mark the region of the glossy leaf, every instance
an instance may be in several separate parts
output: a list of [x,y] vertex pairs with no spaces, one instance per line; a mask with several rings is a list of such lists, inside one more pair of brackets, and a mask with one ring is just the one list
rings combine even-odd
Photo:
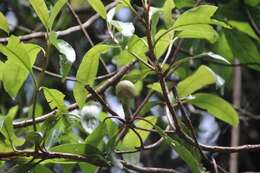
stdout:
[[155,82],[157,83],[154,83],[147,85],[147,87],[162,94],[163,93],[161,87],[161,86],[159,82]]
[[219,97],[215,95],[203,93],[198,93],[194,95],[195,99],[188,100],[188,102],[200,108],[207,110],[210,114],[223,121],[233,126],[237,126],[239,122],[239,117],[237,113],[231,105],[226,101],[220,97]]
[[2,12],[0,12],[0,29],[6,32],[7,33],[9,33],[9,25],[5,16],[4,16]]
[[61,11],[62,7],[67,3],[67,0],[58,0],[54,6],[51,10],[50,15],[48,22],[48,26],[50,30],[51,30],[55,19],[60,11]]
[[83,162],[80,162],[79,164],[80,168],[83,173],[95,173],[97,169],[97,167],[91,164]]
[[44,95],[48,103],[52,110],[53,109],[58,108],[58,110],[62,112],[66,112],[67,111],[65,105],[64,106],[64,101],[65,95],[61,92],[59,90],[46,88],[47,87],[42,87]]
[[217,75],[208,67],[204,65],[201,65],[198,70],[190,76],[185,79],[179,83],[178,83],[177,87],[177,91],[180,97],[184,97],[187,96],[200,89],[211,84],[215,83],[220,86],[222,86],[224,83],[223,79],[221,78]]
[[88,2],[95,11],[104,19],[106,19],[107,13],[104,5],[101,0],[88,0]]
[[30,0],[30,2],[36,13],[39,18],[44,26],[45,26],[45,27],[48,31],[49,21],[48,23],[49,19],[48,9],[47,7],[44,0]]
[[1,60],[0,63],[0,82],[3,78],[3,74],[4,72],[3,67],[4,69],[4,64]]

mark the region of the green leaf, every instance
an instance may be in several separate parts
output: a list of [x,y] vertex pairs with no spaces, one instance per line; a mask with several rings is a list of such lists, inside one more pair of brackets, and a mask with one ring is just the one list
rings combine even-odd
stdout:
[[91,164],[83,162],[80,162],[79,164],[80,168],[83,173],[95,173],[97,169],[97,167]]
[[103,121],[103,123],[100,123],[96,129],[86,138],[85,143],[93,146],[98,146],[99,144],[102,140],[105,135],[106,135],[107,131],[104,129],[106,129],[106,125]]
[[3,67],[4,69],[4,64],[1,60],[0,63],[0,82],[3,78],[3,74],[4,72]]
[[104,5],[101,0],[88,0],[88,2],[95,11],[104,19],[106,19],[107,13]]
[[155,47],[155,52],[156,58],[160,58],[165,52],[170,44],[173,38],[174,33],[172,32],[167,32],[167,34],[163,34],[167,31],[163,29],[159,31],[158,31],[155,36],[155,40],[159,39]]
[[0,12],[0,29],[1,29],[7,33],[9,33],[10,29],[9,31],[9,25],[6,18],[3,14],[4,13]]
[[24,49],[24,44],[20,42],[19,38],[14,36],[10,36],[12,37],[9,37],[8,44],[7,46],[4,46],[0,44],[0,52],[2,52],[6,57],[7,55],[8,60],[14,60],[12,61],[19,65],[20,65],[25,69],[30,72],[32,72],[32,63],[30,59],[30,57],[25,48]]
[[46,88],[47,87],[42,87],[44,94],[45,97],[48,103],[52,110],[53,109],[58,108],[59,111],[63,112],[67,112],[67,110],[64,104],[64,101],[65,95],[61,92],[59,90]]
[[[131,129],[126,135],[123,140],[119,147],[123,149],[132,149],[136,147],[140,147],[140,145],[141,145],[139,140],[135,133],[134,133]],[[140,120],[135,123],[136,127],[139,127],[147,129],[152,129],[153,127],[152,125],[147,123],[147,122]],[[150,132],[145,131],[136,129],[136,130],[139,134],[141,137],[143,142],[147,139],[150,133]],[[153,124],[155,124],[157,120],[157,117],[155,116],[147,116],[149,117],[145,117],[145,119]]]
[[183,159],[192,171],[194,173],[204,173],[204,169],[200,163],[200,160],[197,159],[189,149],[184,146],[181,142],[172,138],[166,133],[158,126],[154,125],[156,126],[154,126],[157,131],[167,144],[177,152],[181,159]]
[[134,23],[128,22],[124,22],[113,20],[110,23],[120,32],[121,32],[122,35],[126,37],[130,37],[133,36],[134,32],[135,32],[135,28],[133,24]]
[[228,21],[228,23],[234,28],[248,35],[258,41],[260,41],[259,37],[257,36],[255,32],[252,28],[249,23],[245,22],[236,21],[232,20]]
[[45,0],[30,0],[30,2],[35,11],[37,15],[40,19],[42,23],[48,31],[49,27],[48,28],[49,21],[48,23],[49,19],[48,9],[47,7],[44,1]]
[[174,19],[173,21],[172,11],[175,7],[175,4],[173,0],[166,0],[164,4],[162,9],[164,14],[164,22],[165,22],[167,27],[169,27],[173,25]]
[[179,9],[182,8],[189,7],[193,7],[195,3],[195,1],[193,0],[174,0],[175,3],[177,8]]
[[239,117],[237,113],[231,105],[226,101],[220,97],[219,97],[215,95],[203,93],[198,93],[194,95],[196,99],[188,100],[188,102],[198,107],[206,110],[211,114],[217,118],[233,126],[237,126],[239,122]]
[[54,6],[51,10],[50,15],[48,22],[48,26],[49,30],[51,30],[55,19],[62,8],[67,2],[67,0],[58,0]]
[[[14,98],[17,94],[21,88],[23,84],[27,78],[29,74],[29,71],[20,64],[22,63],[17,62],[15,58],[9,57],[14,55],[8,54],[8,59],[2,67],[3,67],[2,78],[5,90],[7,91],[10,96]],[[30,44],[26,44],[20,43],[21,51],[24,51],[25,54],[27,54],[25,58],[28,58],[27,55],[29,56],[29,59],[31,64],[28,64],[29,68],[31,69],[35,61],[37,56],[41,49],[38,45]]]
[[217,40],[218,36],[217,32],[213,29],[213,27],[207,24],[195,24],[191,25],[187,25],[176,27],[178,28],[174,30],[179,32],[177,35],[178,37],[183,38],[190,38],[205,39],[209,41],[210,43],[214,43]]
[[102,44],[98,45],[97,45],[92,48],[85,54],[77,72],[76,78],[78,82],[77,81],[74,87],[73,92],[73,93],[77,103],[78,103],[79,107],[81,107],[84,105],[86,98],[87,92],[84,86],[88,84],[88,85],[93,86],[97,73],[99,64],[99,59],[102,53],[106,52],[107,51],[111,48],[111,46]]
[[[255,43],[250,39],[247,35],[237,31],[230,32],[232,31],[227,31],[225,32],[228,43],[231,49],[234,56],[235,57],[239,59],[241,63],[260,63],[260,55]],[[260,66],[258,65],[250,65],[249,67],[259,71],[260,70]]]
[[25,140],[22,138],[17,138],[14,132],[13,124],[13,120],[18,110],[18,106],[14,106],[16,107],[13,107],[9,110],[7,115],[5,117],[4,122],[2,127],[1,132],[5,137],[6,139],[6,143],[11,146],[13,147],[22,145],[23,144]]
[[177,91],[179,96],[182,97],[188,96],[194,92],[208,85],[215,83],[220,86],[224,84],[224,82],[222,78],[217,75],[208,67],[204,65],[201,65],[197,71],[190,76],[185,79],[179,83],[178,83],[177,87]]
[[253,7],[257,6],[260,2],[260,0],[245,0],[245,3]]
[[50,169],[45,166],[39,164],[37,165],[33,168],[32,173],[53,173]]
[[216,12],[217,8],[216,6],[206,5],[200,5],[200,6],[190,9],[185,12],[180,16],[177,19],[173,26],[175,28],[187,25],[200,24],[210,24],[211,22],[211,18],[215,12]]
[[147,85],[147,87],[153,90],[162,94],[163,94],[160,83],[158,82],[157,82]]
[[74,154],[83,155],[95,155],[102,156],[103,154],[99,149],[91,145],[85,144],[77,143],[75,144],[64,144],[53,147],[49,149],[50,151],[55,152],[61,152]]

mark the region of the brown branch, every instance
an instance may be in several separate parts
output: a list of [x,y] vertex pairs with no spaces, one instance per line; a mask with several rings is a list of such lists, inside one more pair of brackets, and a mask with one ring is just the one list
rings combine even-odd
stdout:
[[180,173],[178,172],[177,171],[173,169],[157,168],[151,167],[147,167],[137,166],[126,162],[122,160],[121,162],[123,165],[125,167],[129,169],[137,171],[141,173]]
[[[34,38],[38,38],[45,37],[47,36],[47,32],[35,32],[30,34],[19,36],[20,40],[29,40]],[[74,26],[61,31],[57,31],[56,33],[58,37],[60,36],[64,36],[78,31],[81,30],[81,29],[80,25],[76,25],[78,26]],[[85,28],[89,27],[93,22],[99,18],[99,16],[100,15],[96,14],[91,17],[84,23],[81,25]],[[117,2],[112,2],[106,6],[106,9],[109,9],[115,6]],[[9,37],[4,37],[6,38],[0,38],[0,43],[3,43],[8,41]]]
[[31,151],[14,151],[16,152],[12,152],[0,153],[0,160],[11,158],[9,159],[20,157],[32,157],[36,159],[45,159],[43,160],[52,159],[63,159],[80,161],[87,162],[96,165],[96,166],[105,167],[109,166],[110,165],[103,160],[97,157],[84,155],[78,155],[69,153],[51,152],[43,152],[37,151],[39,152]]
[[[94,46],[94,43],[88,33],[86,29],[83,25],[79,17],[74,10],[72,6],[68,3],[67,4],[67,5],[72,13],[73,15],[76,19],[82,31],[92,47]],[[107,73],[109,74],[110,72],[105,63],[103,60],[103,59],[100,58],[100,61],[104,68],[106,72]]]
[[[131,63],[119,70],[113,77],[109,78],[106,82],[99,86],[96,90],[97,93],[103,93],[107,88],[120,80],[123,76],[125,74],[132,68],[137,61],[135,61]],[[20,128],[32,125],[33,122],[32,119],[28,119],[28,120],[17,121],[13,122],[14,129],[15,128]],[[44,121],[50,117],[54,116],[57,112],[57,109],[54,110],[44,115],[37,117],[35,120],[36,123],[40,123]],[[68,106],[68,110],[71,111],[77,108],[78,107],[76,103],[75,103]],[[87,98],[88,99],[92,96],[90,95],[88,95]]]

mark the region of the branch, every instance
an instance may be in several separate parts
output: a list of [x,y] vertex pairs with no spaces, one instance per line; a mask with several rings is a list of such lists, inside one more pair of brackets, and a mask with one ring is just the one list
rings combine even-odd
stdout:
[[[38,38],[45,37],[47,36],[47,32],[34,32],[36,33],[26,34],[28,35],[19,36],[19,39],[22,40],[29,40],[34,38]],[[60,36],[64,36],[72,33],[81,30],[81,26],[79,25],[75,26],[74,26],[61,31],[57,31],[56,33],[58,37]],[[96,14],[91,17],[84,23],[81,25],[85,28],[89,27],[93,22],[99,18],[99,16],[100,15]],[[106,9],[109,9],[115,6],[117,2],[112,2],[106,6]],[[9,37],[4,37],[6,38],[0,38],[0,43],[3,43],[8,41]]]
[[14,151],[16,152],[12,152],[0,153],[0,160],[10,158],[10,159],[20,157],[33,157],[33,158],[46,160],[49,159],[64,159],[80,161],[87,162],[96,165],[96,166],[105,167],[109,166],[110,165],[103,160],[97,157],[91,156],[71,154],[71,153],[50,152],[43,152],[37,151],[39,152],[31,151]]
[[[114,76],[110,78],[104,83],[96,89],[96,92],[99,93],[103,93],[107,88],[115,83],[123,77],[123,75],[127,73],[134,65],[137,61],[133,61],[133,62],[124,67],[117,72]],[[15,128],[19,128],[29,126],[33,124],[32,118],[27,120],[17,121],[13,122],[14,129]],[[44,121],[50,117],[54,116],[57,112],[57,109],[54,110],[44,115],[37,117],[35,120],[36,123],[40,123]],[[68,106],[68,110],[71,111],[79,107],[78,106],[76,103],[75,103]],[[87,98],[88,99],[92,96],[90,95],[88,95]]]
[[121,161],[121,162],[124,166],[125,167],[129,169],[137,171],[141,173],[180,173],[176,171],[177,170],[171,169],[160,168],[148,167],[144,167],[138,166],[128,163],[124,161]]

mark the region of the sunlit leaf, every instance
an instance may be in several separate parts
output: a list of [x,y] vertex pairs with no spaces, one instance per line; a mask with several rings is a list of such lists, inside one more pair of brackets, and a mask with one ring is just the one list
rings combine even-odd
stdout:
[[0,29],[6,32],[7,33],[9,33],[9,25],[5,16],[4,16],[2,12],[0,12]]
[[91,86],[93,86],[97,73],[99,64],[99,59],[102,53],[106,52],[107,51],[111,48],[111,46],[102,44],[98,45],[97,45],[92,48],[85,54],[77,72],[77,73],[76,77],[77,81],[74,87],[73,92],[75,98],[77,103],[81,107],[83,106],[86,99],[87,92],[84,87],[87,84]]
[[190,76],[185,79],[179,83],[178,82],[177,89],[178,93],[180,97],[184,97],[187,96],[200,89],[211,84],[215,83],[220,86],[222,86],[224,83],[223,79],[217,75],[208,67],[204,65],[201,65],[198,70]]
[[106,19],[107,14],[106,11],[105,7],[101,0],[88,0],[88,2],[95,11],[104,19]]
[[48,103],[52,110],[53,109],[58,108],[61,112],[65,112],[67,111],[65,105],[64,106],[64,101],[65,95],[61,92],[59,90],[46,88],[47,87],[42,87],[44,95]]
[[50,15],[48,22],[48,26],[50,30],[51,30],[55,19],[60,11],[61,11],[62,7],[66,4],[67,0],[58,0],[54,6],[51,10]]
[[49,26],[48,28],[49,25],[48,24],[49,18],[48,9],[46,5],[44,0],[30,0],[30,2],[36,13],[39,18],[44,26],[45,26],[45,27],[48,31]]

